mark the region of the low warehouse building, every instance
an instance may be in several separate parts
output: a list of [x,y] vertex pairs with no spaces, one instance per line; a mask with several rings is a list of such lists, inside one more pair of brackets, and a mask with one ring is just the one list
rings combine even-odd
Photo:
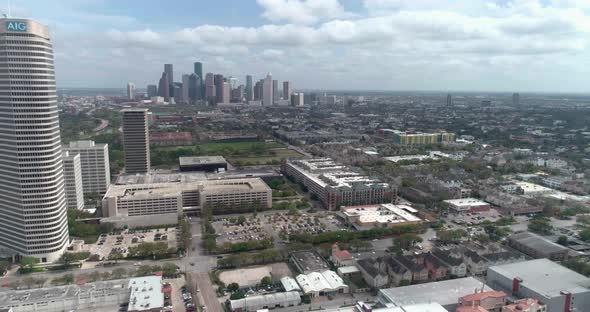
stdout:
[[473,198],[463,198],[459,199],[452,199],[443,201],[449,208],[449,209],[459,213],[466,212],[472,213],[477,212],[486,211],[490,210],[490,204],[486,202]]
[[303,291],[303,293],[312,297],[330,295],[340,293],[348,293],[349,290],[348,285],[344,284],[344,280],[333,271],[327,270],[321,273],[313,272],[306,274],[301,274],[296,277],[297,282]]
[[459,298],[474,293],[475,290],[491,291],[492,289],[478,280],[472,277],[462,278],[400,287],[383,289],[379,290],[378,299],[381,304],[394,307],[433,302],[437,302],[449,311],[454,311],[458,305]]
[[359,228],[368,228],[377,227],[381,228],[386,227],[393,227],[403,225],[410,225],[421,224],[422,220],[414,215],[419,211],[407,205],[383,204],[378,205],[372,205],[350,206],[342,207],[341,211],[348,223],[354,225]]
[[486,280],[489,285],[510,294],[514,297],[521,298],[531,298],[536,299],[547,305],[547,312],[576,311],[587,311],[590,306],[590,279],[556,263],[547,259],[538,259],[497,266],[493,266],[488,269]]
[[556,261],[561,261],[567,259],[569,253],[569,249],[531,232],[520,232],[512,235],[508,237],[508,242],[510,246],[526,254],[531,257],[538,258],[547,258]]
[[295,267],[299,273],[306,274],[313,272],[319,272],[327,270],[330,267],[328,263],[317,251],[313,250],[304,250],[300,251],[297,251],[290,254],[290,261]]
[[189,157],[179,157],[179,165],[180,171],[186,172],[187,171],[205,171],[209,172],[222,171],[226,171],[228,168],[227,162],[224,157],[220,156],[193,156]]
[[148,276],[144,277],[133,278],[129,280],[128,288],[130,291],[129,303],[127,311],[130,312],[160,312],[164,306],[164,295],[162,291],[162,276]]
[[[44,288],[24,290],[0,290],[0,311],[11,308],[15,311],[24,312],[40,312],[85,311],[116,311],[120,309],[120,305],[130,302],[132,290],[129,286],[131,280],[140,280],[141,278],[129,280],[125,279],[90,283],[82,285],[72,285]],[[163,296],[160,285],[157,290],[163,302]],[[158,278],[161,282],[161,277],[153,277]]]
[[247,297],[242,299],[228,301],[231,312],[245,312],[256,311],[264,309],[270,309],[280,307],[287,307],[299,305],[301,302],[301,298],[298,292],[291,291],[293,292],[286,292],[254,296]]

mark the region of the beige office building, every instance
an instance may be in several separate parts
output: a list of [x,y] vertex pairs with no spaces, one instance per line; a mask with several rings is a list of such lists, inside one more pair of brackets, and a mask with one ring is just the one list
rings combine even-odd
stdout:
[[93,141],[87,140],[69,142],[69,145],[64,147],[64,150],[74,154],[80,154],[80,160],[82,172],[82,176],[83,190],[85,194],[94,193],[104,194],[107,190],[110,183],[110,168],[108,144],[97,144]]
[[69,243],[67,222],[58,106],[55,86],[53,52],[52,45],[47,27],[33,20],[25,19],[2,18],[0,22],[0,110],[0,202],[0,246],[11,250],[21,255],[38,257],[42,262],[53,262],[59,258]]
[[159,215],[166,219],[165,215],[172,215],[177,216],[186,213],[200,213],[202,208],[207,207],[211,209],[214,214],[219,214],[245,212],[256,210],[264,210],[272,207],[272,190],[259,178],[249,178],[245,179],[206,180],[184,183],[175,182],[168,183],[112,185],[102,199],[102,212],[104,217],[113,218],[124,218]]
[[133,109],[125,109],[122,111],[123,115],[122,123],[123,133],[123,143],[125,155],[125,172],[133,174],[136,173],[146,173],[150,168],[150,159],[148,119],[149,109],[141,108],[135,108]]
[[69,209],[83,209],[84,207],[83,187],[81,163],[81,159],[80,154],[64,151],[63,154],[63,160],[64,176],[67,207]]

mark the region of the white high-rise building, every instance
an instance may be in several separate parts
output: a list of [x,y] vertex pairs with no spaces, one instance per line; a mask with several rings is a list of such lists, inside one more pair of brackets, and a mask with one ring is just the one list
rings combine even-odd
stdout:
[[122,119],[123,137],[123,144],[125,156],[125,172],[129,174],[142,173],[147,173],[150,169],[150,157],[148,119],[149,109],[141,108],[134,108],[132,109],[126,109],[122,110],[123,115]]
[[95,193],[104,194],[107,190],[111,182],[110,177],[110,168],[108,144],[97,144],[93,141],[87,140],[69,142],[69,145],[64,147],[64,150],[74,154],[80,154],[80,159],[82,175],[83,190],[85,194]]
[[80,210],[84,208],[84,201],[83,190],[82,173],[80,157],[80,154],[76,153],[71,153],[67,151],[63,151],[63,160],[64,176],[66,199],[68,209],[78,209]]
[[135,85],[133,83],[129,82],[127,85],[127,96],[129,100],[134,100],[135,98]]
[[262,104],[265,106],[272,106],[274,101],[273,92],[273,82],[271,73],[268,73],[266,77],[263,81],[263,85],[262,87],[263,91],[262,98]]
[[58,109],[55,85],[53,53],[48,27],[29,19],[1,18],[0,23],[0,52],[3,56],[0,61],[0,146],[0,247],[8,248],[21,255],[37,257],[43,262],[52,262],[57,260],[68,246],[69,240],[67,220]]

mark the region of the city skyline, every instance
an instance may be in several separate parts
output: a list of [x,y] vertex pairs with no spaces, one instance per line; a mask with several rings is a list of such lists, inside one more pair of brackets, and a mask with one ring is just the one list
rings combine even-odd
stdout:
[[[141,87],[154,83],[147,77],[160,76],[160,64],[172,63],[179,74],[191,73],[194,61],[203,61],[203,72],[214,72],[243,79],[248,74],[261,78],[267,72],[272,72],[279,81],[290,80],[300,89],[335,90],[425,90],[528,92],[542,91],[557,92],[587,92],[583,81],[589,70],[583,55],[588,43],[589,7],[582,2],[552,1],[492,1],[488,3],[469,1],[429,1],[416,4],[409,1],[289,1],[268,0],[210,3],[195,11],[196,3],[182,2],[170,9],[175,17],[174,22],[156,16],[158,6],[147,3],[141,7],[106,0],[77,3],[59,1],[50,5],[36,1],[23,1],[13,4],[12,15],[35,18],[49,25],[60,52],[56,54],[57,75],[60,88],[76,87],[113,88],[132,82]],[[113,70],[124,73],[113,77]],[[84,73],[85,80],[78,79]]]

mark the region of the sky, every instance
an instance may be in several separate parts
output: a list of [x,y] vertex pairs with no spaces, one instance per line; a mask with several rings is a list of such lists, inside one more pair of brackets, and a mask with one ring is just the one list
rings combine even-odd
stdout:
[[[270,71],[275,79],[292,81],[295,89],[362,90],[384,90],[546,92],[588,92],[590,84],[590,0],[174,0],[163,1],[147,0],[11,0],[11,16],[37,19],[49,26],[54,40],[57,87],[123,88],[129,81],[142,88],[149,84],[157,84],[165,62],[174,64],[175,81],[181,81],[180,75],[192,73],[194,61],[201,61],[205,71],[236,77],[244,84],[246,73],[259,80]],[[5,2],[0,7],[6,13],[8,6]]]

